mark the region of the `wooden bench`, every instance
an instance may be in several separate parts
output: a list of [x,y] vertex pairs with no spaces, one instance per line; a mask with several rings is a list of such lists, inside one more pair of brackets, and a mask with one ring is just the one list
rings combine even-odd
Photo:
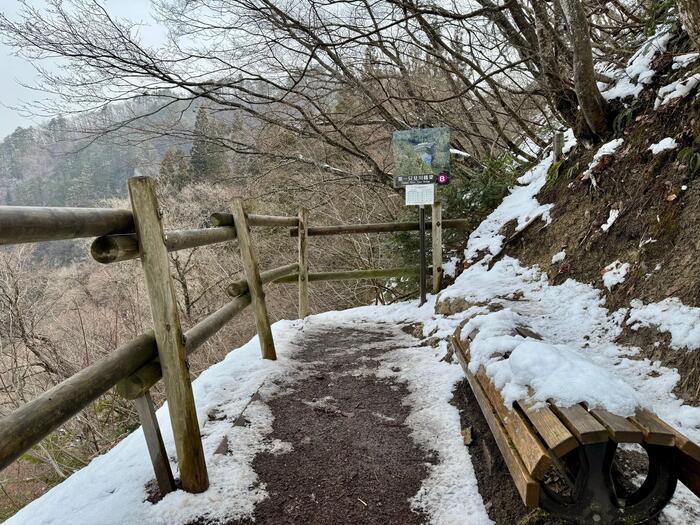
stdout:
[[[499,391],[489,379],[483,367],[474,373],[469,370],[469,346],[477,332],[469,333],[463,341],[461,332],[466,321],[453,334],[454,350],[524,504],[529,507],[540,507],[560,517],[575,523],[643,523],[660,512],[672,497],[678,479],[700,497],[700,447],[648,411],[640,410],[633,417],[625,418],[601,409],[589,409],[584,403],[565,408],[550,403],[536,408],[520,400],[512,406],[506,406]],[[638,444],[646,450],[648,457],[648,471],[645,481],[638,487],[625,486],[615,471],[615,452],[618,444]],[[521,335],[539,337],[524,327],[515,331]]]

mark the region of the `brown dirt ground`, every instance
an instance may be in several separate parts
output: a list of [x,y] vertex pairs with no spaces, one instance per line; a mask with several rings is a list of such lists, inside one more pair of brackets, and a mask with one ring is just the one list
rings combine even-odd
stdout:
[[[313,367],[313,373],[284,393],[268,401],[275,418],[271,438],[291,443],[293,450],[283,455],[261,454],[255,458],[253,466],[271,496],[256,508],[254,519],[236,523],[289,524],[330,524],[351,523],[374,524],[418,524],[425,522],[425,516],[412,510],[409,501],[416,493],[427,472],[426,464],[434,460],[414,444],[403,422],[411,409],[401,401],[408,393],[404,385],[378,379],[371,375],[349,375],[360,363],[359,358],[377,357],[388,350],[382,346],[359,355],[347,349],[385,341],[386,334],[359,329],[343,328],[324,333],[312,332],[306,334],[303,349],[298,358]],[[365,366],[372,367],[372,361],[366,361]]]

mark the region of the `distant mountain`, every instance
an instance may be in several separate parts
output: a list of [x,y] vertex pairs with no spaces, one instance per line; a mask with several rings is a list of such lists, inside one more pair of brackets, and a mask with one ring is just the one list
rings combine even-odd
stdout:
[[[157,175],[161,160],[167,151],[176,147],[188,153],[192,143],[192,132],[199,104],[176,102],[158,111],[168,101],[167,94],[143,97],[99,112],[68,117],[60,116],[39,127],[18,128],[0,143],[0,203],[13,205],[80,206],[96,205],[100,199],[126,195],[126,180],[137,169],[144,174]],[[120,124],[139,115],[151,115],[126,126]]]

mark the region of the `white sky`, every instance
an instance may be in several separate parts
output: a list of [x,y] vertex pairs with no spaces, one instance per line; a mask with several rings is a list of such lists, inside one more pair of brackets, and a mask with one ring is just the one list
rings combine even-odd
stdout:
[[[21,115],[10,107],[25,102],[30,102],[34,100],[45,98],[44,94],[36,92],[21,86],[20,82],[31,85],[36,77],[35,71],[32,65],[23,59],[12,55],[12,49],[0,43],[0,140],[10,133],[18,126],[29,126],[35,123],[32,119]],[[126,18],[146,25],[139,30],[141,35],[147,44],[156,44],[164,39],[165,31],[162,27],[157,26],[151,15],[151,0],[101,0],[111,14],[118,17]],[[19,11],[20,3],[16,0],[0,0],[0,12],[11,18]],[[44,0],[33,0],[33,4],[39,6],[44,4]]]

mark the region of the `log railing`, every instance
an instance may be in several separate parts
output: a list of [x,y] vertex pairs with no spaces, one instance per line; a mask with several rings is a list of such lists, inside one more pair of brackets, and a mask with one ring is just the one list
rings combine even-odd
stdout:
[[[309,227],[309,212],[303,208],[296,217],[287,217],[245,214],[242,201],[235,201],[229,212],[211,214],[211,228],[163,231],[153,179],[133,176],[128,183],[132,209],[73,208],[0,206],[0,245],[96,237],[91,246],[93,259],[106,264],[141,258],[154,324],[153,329],[120,346],[108,356],[82,370],[0,420],[0,469],[5,468],[62,424],[112,388],[120,395],[135,402],[160,490],[164,494],[176,488],[155,415],[150,389],[160,380],[164,380],[183,490],[202,492],[208,487],[207,472],[188,369],[187,358],[248,306],[252,304],[263,359],[275,359],[276,355],[262,286],[271,283],[299,283],[299,318],[309,315],[309,282],[384,278],[418,275],[415,267],[327,272],[308,272],[308,242],[309,236],[407,231],[417,231],[419,226],[414,222],[323,226]],[[237,240],[243,262],[245,278],[228,284],[226,290],[231,300],[185,332],[181,328],[167,253],[233,240]],[[259,271],[257,252],[250,229],[256,227],[290,227],[292,237],[298,237],[298,262],[265,271]],[[433,289],[439,291],[442,256],[442,228],[465,228],[466,220],[442,220],[437,203],[431,225],[433,237]]]

